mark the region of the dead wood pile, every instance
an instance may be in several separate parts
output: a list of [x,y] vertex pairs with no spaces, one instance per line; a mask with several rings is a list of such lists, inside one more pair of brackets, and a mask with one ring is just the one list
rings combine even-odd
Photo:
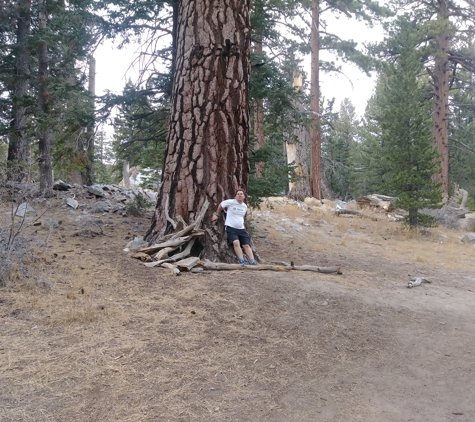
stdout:
[[[322,267],[306,265],[298,266],[294,265],[294,263],[278,262],[271,264],[248,265],[232,264],[217,262],[212,262],[208,260],[201,260],[197,257],[191,255],[192,248],[197,238],[205,235],[204,231],[200,229],[201,223],[208,208],[210,202],[206,201],[196,220],[193,224],[188,225],[181,219],[177,225],[173,220],[173,227],[182,227],[180,230],[161,239],[160,243],[140,248],[132,255],[133,258],[140,259],[148,267],[155,267],[159,266],[170,269],[172,275],[179,275],[182,271],[201,272],[205,270],[214,270],[218,271],[229,270],[238,270],[261,271],[265,270],[278,271],[310,271],[322,273],[332,273],[341,274],[340,267]],[[171,219],[168,215],[166,219]]]
[[377,194],[368,195],[363,197],[356,198],[356,201],[359,208],[366,208],[370,207],[382,209],[389,212],[396,210],[393,204],[397,199],[397,198],[384,195]]

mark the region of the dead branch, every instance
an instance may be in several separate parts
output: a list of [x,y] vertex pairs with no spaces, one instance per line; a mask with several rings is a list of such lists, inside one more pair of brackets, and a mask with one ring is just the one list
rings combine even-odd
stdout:
[[225,270],[246,270],[261,271],[265,270],[278,271],[289,271],[293,268],[284,266],[263,264],[257,265],[248,265],[234,264],[220,263],[222,262],[201,261],[200,264],[204,269],[211,270],[218,270],[216,271]]
[[145,253],[139,252],[132,254],[132,257],[136,259],[140,259],[141,261],[149,263],[152,259],[151,256]]
[[190,240],[191,236],[183,236],[185,237],[180,237],[175,239],[169,240],[162,243],[157,244],[147,247],[142,248],[137,251],[138,252],[146,253],[151,255],[152,254],[160,250],[161,249],[168,247],[180,246]]
[[175,263],[176,267],[180,269],[181,270],[189,271],[199,263],[200,261],[199,257],[190,257],[179,261]]
[[340,266],[332,267],[322,267],[306,265],[301,265],[303,266],[293,266],[292,268],[293,270],[302,271],[311,271],[321,273],[331,273],[342,274],[341,272],[341,268]]
[[188,243],[185,249],[181,252],[172,256],[170,259],[172,261],[177,261],[181,259],[183,259],[189,256],[193,245],[196,239],[197,238],[192,238]]
[[180,271],[175,265],[168,263],[162,263],[161,265],[162,267],[170,269],[173,276],[174,275],[176,276],[180,275]]
[[175,230],[177,226],[174,220],[173,221],[169,215],[168,211],[169,201],[169,195],[167,195],[166,204],[164,209],[167,222],[168,220],[172,225]]
[[163,259],[164,258],[168,258],[169,256],[168,254],[171,252],[175,251],[180,245],[178,245],[176,246],[168,247],[164,248],[159,251],[154,255],[154,259],[159,260]]
[[198,215],[195,221],[195,224],[198,229],[201,224],[201,222],[204,217],[209,206],[209,202],[208,199],[206,199],[199,214]]
[[177,221],[177,222],[182,224],[184,228],[188,227],[188,225],[184,220],[181,215],[179,215],[175,216],[175,217]]

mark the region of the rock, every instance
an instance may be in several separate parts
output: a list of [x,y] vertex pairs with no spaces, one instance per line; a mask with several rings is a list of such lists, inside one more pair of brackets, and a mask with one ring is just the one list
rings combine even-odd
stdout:
[[339,200],[337,200],[336,203],[336,209],[346,209],[347,203],[343,201]]
[[276,226],[275,228],[277,231],[281,231],[285,232],[285,228],[279,225],[280,226]]
[[79,205],[78,203],[79,202],[72,198],[67,198],[66,201],[67,205],[68,205],[74,209],[77,209]]
[[471,233],[464,235],[461,240],[464,243],[469,243],[475,245],[475,234],[469,234]]
[[112,208],[111,203],[108,201],[98,201],[92,205],[91,210],[92,213],[100,213],[109,212]]
[[72,187],[71,185],[66,183],[61,180],[57,180],[53,185],[53,190],[66,191],[70,190]]
[[44,220],[41,222],[41,226],[46,229],[51,230],[58,228],[61,223],[57,220],[52,218],[47,218],[49,219]]
[[100,197],[104,197],[105,195],[104,191],[101,185],[93,185],[87,187],[87,191],[90,193]]
[[24,217],[28,214],[35,214],[36,212],[34,208],[32,207],[27,203],[24,203],[20,204],[15,214],[15,215],[20,217]]
[[299,224],[291,223],[290,222],[289,226],[294,229],[298,231],[301,231],[302,229],[302,228]]
[[410,288],[418,286],[422,284],[423,283],[431,283],[430,281],[422,277],[413,277],[408,283],[408,288]]
[[143,246],[147,246],[148,244],[148,242],[144,241],[142,238],[136,237],[126,245],[126,248],[130,250],[134,250],[138,249]]
[[121,210],[125,208],[126,207],[121,204],[116,204],[112,207],[111,212],[114,213]]

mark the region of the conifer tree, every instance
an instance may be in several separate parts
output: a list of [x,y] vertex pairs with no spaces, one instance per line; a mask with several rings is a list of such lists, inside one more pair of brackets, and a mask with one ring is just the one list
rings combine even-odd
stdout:
[[382,150],[388,164],[387,173],[387,181],[388,193],[398,197],[397,206],[408,211],[408,222],[411,227],[419,225],[423,220],[418,211],[422,208],[437,208],[442,198],[440,187],[440,182],[433,181],[432,178],[439,168],[437,161],[438,153],[432,144],[431,125],[431,104],[424,100],[428,87],[427,80],[424,76],[423,67],[415,47],[416,43],[406,22],[401,22],[402,29],[398,38],[399,46],[399,53],[395,62],[387,65],[382,76],[383,84],[379,101]]
[[[472,0],[459,1],[443,0],[424,1],[410,0],[391,0],[390,4],[400,13],[404,13],[406,20],[413,23],[418,29],[419,34],[416,45],[425,51],[421,56],[424,60],[425,67],[430,78],[432,107],[432,127],[433,141],[439,150],[440,172],[434,177],[441,182],[441,187],[445,202],[449,195],[449,145],[451,112],[450,111],[450,91],[454,83],[459,77],[461,69],[475,74],[475,58],[473,52],[472,41],[475,34],[475,8]],[[393,55],[392,45],[388,45],[387,54]]]

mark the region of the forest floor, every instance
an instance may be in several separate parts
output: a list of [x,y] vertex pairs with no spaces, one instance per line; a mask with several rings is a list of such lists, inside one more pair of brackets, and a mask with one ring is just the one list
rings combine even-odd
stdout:
[[[388,222],[385,214],[365,209],[364,213],[372,218],[335,217],[328,207],[306,210],[281,200],[251,213],[252,236],[262,261],[293,261],[297,265],[341,266],[342,275],[305,272],[236,271],[185,273],[176,278],[165,268],[148,268],[122,250],[134,236],[143,236],[150,223],[150,215],[136,217],[111,214],[88,216],[80,211],[64,208],[64,195],[36,205],[37,218],[48,205],[49,211],[38,219],[43,225],[23,227],[21,235],[32,237],[35,255],[26,269],[16,269],[18,278],[0,289],[0,421],[10,421],[264,421],[465,422],[475,420],[475,246],[460,242],[464,232],[439,227],[417,234],[406,231],[400,223]],[[0,204],[0,221],[7,226],[11,210],[4,195]],[[416,275],[432,281],[413,288],[406,287],[409,280]],[[48,229],[47,219],[62,221],[58,229]]]

